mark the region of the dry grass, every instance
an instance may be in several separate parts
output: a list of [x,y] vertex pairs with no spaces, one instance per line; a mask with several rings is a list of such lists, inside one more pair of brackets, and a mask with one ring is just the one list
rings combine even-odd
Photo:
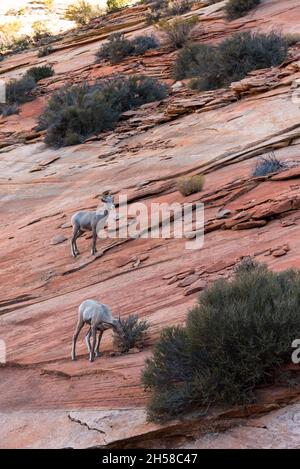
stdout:
[[204,176],[202,175],[192,175],[194,176],[185,177],[181,177],[177,182],[177,188],[180,193],[185,196],[186,196],[202,191],[204,183]]

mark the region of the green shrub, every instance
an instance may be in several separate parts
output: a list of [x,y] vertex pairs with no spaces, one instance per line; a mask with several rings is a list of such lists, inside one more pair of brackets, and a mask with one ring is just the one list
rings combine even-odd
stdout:
[[188,41],[191,33],[198,21],[198,17],[192,17],[187,19],[179,18],[174,18],[168,21],[160,21],[159,28],[165,35],[168,45],[173,48],[180,48],[184,46]]
[[30,68],[27,72],[26,75],[34,78],[35,82],[37,82],[45,78],[47,78],[53,76],[55,72],[52,65],[44,65],[42,66],[38,66]]
[[229,0],[225,6],[225,10],[227,17],[231,20],[236,19],[245,15],[250,11],[261,3],[261,0]]
[[119,319],[120,324],[122,332],[121,334],[117,333],[114,334],[114,343],[118,350],[124,353],[128,352],[132,348],[143,348],[146,339],[146,335],[148,328],[149,330],[150,324],[145,320],[139,320],[138,315],[130,315],[125,319]]
[[183,177],[179,178],[177,182],[177,188],[180,193],[185,196],[191,195],[191,194],[199,192],[203,189],[204,181],[204,176],[202,175],[192,175],[194,176]]
[[133,55],[139,55],[144,54],[146,50],[151,49],[158,48],[159,44],[158,40],[153,36],[139,36],[133,39],[128,39],[121,33],[115,33],[110,35],[106,44],[102,45],[96,54],[98,61],[106,59],[115,64],[121,62],[125,57]]
[[179,52],[174,68],[174,77],[177,79],[196,77],[191,83],[192,88],[200,90],[204,90],[215,89],[227,86],[234,81],[238,81],[245,77],[250,71],[279,65],[286,58],[288,48],[285,38],[274,31],[268,34],[264,34],[255,32],[248,32],[236,33],[231,37],[223,41],[216,47],[201,44],[187,45],[183,50]]
[[153,420],[161,420],[176,416],[190,410],[207,408],[212,405],[226,404],[235,405],[256,402],[256,387],[274,382],[276,370],[291,360],[291,343],[300,335],[300,272],[291,270],[278,273],[269,272],[264,265],[259,265],[252,269],[239,271],[231,281],[219,280],[201,294],[197,305],[189,312],[185,327],[176,327],[165,329],[154,348],[153,357],[147,360],[142,379],[144,385],[152,391],[152,397],[148,409],[148,419]]
[[89,136],[114,127],[122,112],[156,100],[163,99],[167,93],[166,87],[154,79],[142,76],[133,76],[129,78],[120,77],[97,82],[93,85],[83,84],[64,87],[53,94],[39,120],[40,129],[47,129],[45,142],[52,146],[58,147],[69,145],[74,142],[78,143],[82,142]]
[[285,168],[285,164],[279,161],[276,156],[273,152],[272,153],[265,157],[260,157],[255,166],[252,175],[255,177],[265,176],[272,173],[277,172],[284,169]]

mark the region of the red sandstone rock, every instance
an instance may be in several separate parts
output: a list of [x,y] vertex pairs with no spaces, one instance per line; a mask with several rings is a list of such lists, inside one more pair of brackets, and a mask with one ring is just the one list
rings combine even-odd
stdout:
[[250,221],[239,223],[233,226],[232,229],[233,230],[241,230],[248,229],[259,228],[264,226],[268,223],[267,222],[266,220],[250,220]]
[[193,285],[185,290],[184,295],[187,296],[203,290],[207,287],[207,283],[205,280],[199,279],[201,280],[196,281]]
[[178,284],[179,287],[184,287],[188,286],[192,284],[197,280],[199,279],[199,275],[197,274],[193,274],[180,281]]
[[278,249],[278,250],[273,251],[272,254],[275,257],[280,257],[285,255],[287,251],[286,251],[282,249]]

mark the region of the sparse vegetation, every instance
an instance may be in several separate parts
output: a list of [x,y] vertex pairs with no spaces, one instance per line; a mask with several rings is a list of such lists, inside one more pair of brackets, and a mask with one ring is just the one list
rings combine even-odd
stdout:
[[146,320],[139,320],[138,315],[130,315],[125,319],[120,318],[119,320],[122,330],[122,334],[114,333],[114,343],[118,350],[124,353],[128,352],[131,348],[143,348],[146,339],[146,335],[150,325]]
[[152,35],[147,36],[145,35],[138,36],[132,40],[128,39],[121,33],[115,33],[110,35],[107,43],[102,46],[97,52],[96,56],[99,61],[106,59],[110,61],[113,65],[114,64],[121,62],[125,57],[135,55],[140,55],[145,54],[146,50],[158,48],[159,46],[159,41]]
[[[34,79],[31,75],[26,74],[20,79],[16,80],[12,80],[7,84],[6,89],[6,104],[1,104],[1,111],[5,113],[9,111],[5,109],[8,105],[10,106],[15,105],[19,105],[31,100],[32,98],[31,92],[32,92],[36,85],[36,81]],[[12,113],[13,107],[10,107],[10,114]]]
[[65,146],[83,142],[88,136],[113,128],[123,112],[149,102],[162,99],[167,95],[167,87],[154,79],[143,76],[133,76],[129,78],[119,77],[112,79],[99,81],[92,85],[85,84],[64,87],[53,94],[40,118],[40,129],[47,129],[45,142],[54,147]]
[[273,152],[265,157],[260,157],[255,166],[252,175],[255,177],[265,176],[272,173],[277,172],[285,168],[285,164],[278,160],[274,152]]
[[198,21],[197,17],[186,18],[188,19],[179,18],[175,18],[168,21],[159,21],[159,28],[165,35],[167,44],[174,49],[178,49],[182,47],[189,41],[191,33]]
[[200,192],[203,188],[204,182],[204,176],[202,175],[195,175],[191,176],[185,176],[178,179],[177,184],[177,188],[180,193],[185,196],[188,196],[194,193]]
[[36,83],[43,79],[53,76],[55,72],[52,65],[45,65],[41,66],[38,66],[30,68],[26,73],[27,76],[32,76]]
[[17,113],[19,105],[32,100],[33,98],[32,92],[35,88],[38,81],[44,78],[52,76],[54,73],[52,66],[47,65],[39,67],[34,67],[30,68],[22,78],[18,79],[12,80],[7,84],[6,89],[6,103],[0,105],[0,113],[4,116],[6,116]]
[[177,16],[185,13],[191,9],[194,2],[193,0],[176,0],[168,2],[168,0],[147,0],[143,1],[148,5],[148,10],[146,18],[148,24],[152,24],[156,23],[162,19],[168,17],[173,16]]
[[41,57],[47,56],[54,52],[54,50],[53,46],[49,45],[47,46],[45,46],[39,49],[38,54],[39,59]]
[[196,77],[191,81],[191,87],[198,90],[207,90],[221,88],[227,86],[234,81],[238,81],[245,77],[250,71],[279,65],[286,58],[288,47],[285,38],[274,31],[268,34],[264,34],[255,32],[247,32],[237,33],[221,42],[218,46],[214,47],[209,45],[199,44],[187,45],[178,53],[173,72],[176,79]]
[[112,13],[118,11],[128,5],[128,0],[107,0],[107,9],[109,13]]
[[71,4],[70,4],[66,10],[64,15],[65,19],[76,22],[77,26],[83,26],[89,23],[92,19],[103,15],[103,10],[99,7],[93,6],[88,2],[84,0],[79,0]]
[[300,272],[291,270],[278,273],[270,272],[264,265],[259,265],[252,269],[239,271],[231,281],[219,280],[201,294],[197,304],[189,313],[185,327],[170,327],[163,330],[160,338],[155,345],[152,358],[147,360],[142,379],[145,387],[152,391],[148,411],[148,419],[157,421],[174,417],[191,410],[200,409],[205,412],[212,405],[228,404],[235,405],[256,402],[256,387],[274,382],[276,372],[284,364],[290,362],[292,341],[300,334]]
[[170,15],[174,15],[175,16],[183,14],[191,10],[191,8],[193,4],[193,0],[175,0],[168,3],[168,8],[167,10]]
[[230,0],[226,3],[225,7],[225,11],[228,19],[233,20],[243,16],[250,12],[253,9],[258,6],[261,2],[261,0]]
[[33,36],[33,40],[34,42],[38,42],[45,39],[46,38],[51,37],[51,34],[48,27],[48,23],[45,21],[35,21],[32,25]]
[[259,266],[258,260],[257,262],[254,257],[250,256],[245,256],[240,262],[235,265],[234,270],[235,274],[239,274],[247,272],[251,272],[251,271],[256,269],[260,267]]

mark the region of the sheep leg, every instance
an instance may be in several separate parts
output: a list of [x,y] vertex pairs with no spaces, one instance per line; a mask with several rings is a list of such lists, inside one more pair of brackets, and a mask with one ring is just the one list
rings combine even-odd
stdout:
[[101,356],[100,349],[99,351],[100,347],[100,343],[102,338],[103,332],[101,329],[99,332],[96,348],[96,357],[100,357]]
[[91,333],[91,327],[85,337],[86,344],[88,349],[89,355],[91,354],[91,345],[90,341]]
[[96,245],[97,237],[97,231],[96,227],[93,227],[93,235],[92,248],[91,252],[93,256],[94,255],[97,253]]
[[81,330],[82,329],[84,325],[84,321],[81,319],[79,319],[77,324],[75,332],[73,336],[72,347],[72,351],[71,356],[72,360],[76,360],[76,345],[77,339]]
[[76,243],[76,239],[77,235],[80,230],[80,227],[76,225],[74,226],[73,227],[73,232],[71,240],[71,253],[73,257],[75,257],[79,254]]
[[94,360],[95,355],[96,337],[97,330],[96,326],[92,326],[91,328],[92,340],[92,345],[90,353],[90,359],[89,357],[90,362],[93,362]]
[[76,234],[74,238],[74,240],[73,244],[75,248],[75,256],[79,255],[80,254],[77,246],[77,239],[85,232],[79,228],[79,229]]

